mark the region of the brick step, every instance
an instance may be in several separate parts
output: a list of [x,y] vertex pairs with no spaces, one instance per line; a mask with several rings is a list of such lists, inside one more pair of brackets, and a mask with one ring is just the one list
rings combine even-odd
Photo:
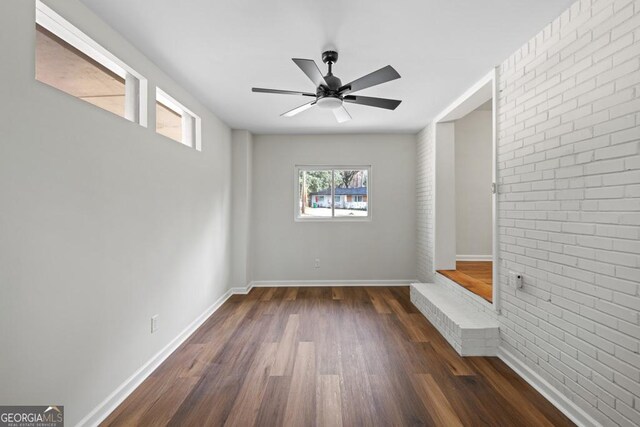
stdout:
[[436,328],[461,356],[496,356],[499,344],[499,323],[453,292],[443,285],[438,283],[413,283],[411,287],[411,301],[419,310]]

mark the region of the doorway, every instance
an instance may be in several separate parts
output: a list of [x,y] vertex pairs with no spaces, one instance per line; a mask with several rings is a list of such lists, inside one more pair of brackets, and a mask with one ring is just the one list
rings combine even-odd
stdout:
[[496,301],[497,289],[496,274],[497,270],[496,217],[496,205],[495,184],[496,180],[495,133],[496,114],[495,109],[495,73],[492,72],[474,86],[442,113],[436,121],[435,138],[436,163],[435,180],[435,249],[434,266],[437,274],[444,276],[479,297],[484,302],[491,304]]

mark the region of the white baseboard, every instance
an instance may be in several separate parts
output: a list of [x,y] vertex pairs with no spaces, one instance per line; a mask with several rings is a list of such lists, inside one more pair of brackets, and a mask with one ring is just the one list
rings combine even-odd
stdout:
[[243,294],[248,294],[249,292],[252,288],[253,287],[251,283],[245,286],[235,286],[230,288],[229,291],[230,293],[231,291],[231,295],[236,294],[240,294],[245,295]]
[[492,261],[494,256],[490,255],[456,255],[456,261]]
[[517,358],[509,351],[501,347],[498,350],[498,357],[521,377],[541,394],[558,409],[576,424],[583,427],[597,427],[602,425],[600,423],[569,399],[542,377]]
[[97,426],[114,410],[166,359],[194,332],[234,293],[245,294],[250,290],[250,287],[235,287],[228,290],[213,304],[209,307],[197,318],[190,324],[175,338],[125,381],[101,403],[82,419],[78,422],[77,426]]
[[287,280],[265,281],[252,281],[247,288],[260,287],[335,287],[358,286],[406,286],[417,281],[415,279],[409,279],[405,280]]

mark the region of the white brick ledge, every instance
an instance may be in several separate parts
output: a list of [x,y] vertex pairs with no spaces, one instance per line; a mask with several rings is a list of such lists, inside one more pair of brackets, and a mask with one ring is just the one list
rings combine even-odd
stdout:
[[437,283],[412,283],[411,288],[411,301],[419,310],[436,328],[461,356],[496,356],[499,344],[499,322],[482,312],[468,302],[463,300],[456,294],[450,291],[447,287]]

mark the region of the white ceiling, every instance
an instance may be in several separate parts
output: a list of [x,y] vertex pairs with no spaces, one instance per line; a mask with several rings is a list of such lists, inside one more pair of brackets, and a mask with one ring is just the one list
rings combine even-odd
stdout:
[[[256,133],[315,133],[416,132],[451,102],[545,26],[571,4],[571,0],[236,0],[81,0],[171,76],[197,97],[232,128],[247,129]],[[357,93],[361,95],[402,99],[402,104],[394,111],[350,104],[346,106],[354,119],[338,125],[330,111],[313,108],[291,118],[281,118],[280,114],[306,102],[308,98],[250,92],[252,86],[313,92],[314,86],[290,58],[294,57],[314,59],[325,72],[320,53],[327,48],[336,48],[340,56],[333,73],[345,83],[387,65],[392,65],[403,78]]]

